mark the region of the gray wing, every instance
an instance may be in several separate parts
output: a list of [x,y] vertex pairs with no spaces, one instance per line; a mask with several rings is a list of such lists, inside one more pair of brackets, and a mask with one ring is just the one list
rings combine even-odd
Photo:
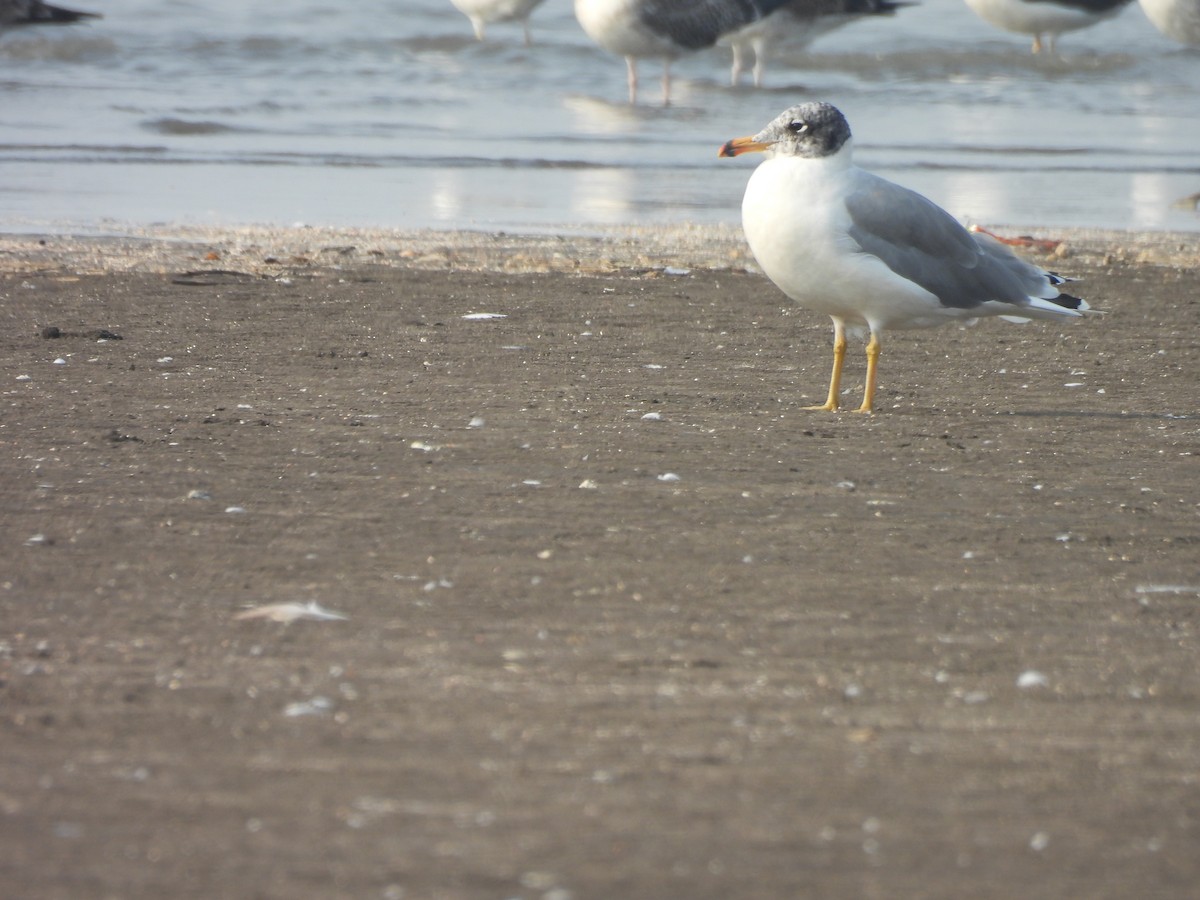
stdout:
[[639,18],[650,30],[689,50],[698,50],[712,46],[722,35],[756,21],[784,4],[789,0],[645,0],[639,10]]
[[863,251],[879,258],[889,269],[935,295],[947,307],[970,309],[993,300],[1027,307],[1030,297],[1054,298],[1058,293],[1047,273],[1014,255],[1005,245],[981,235],[973,235],[937,205],[917,193],[863,171],[863,184],[845,200],[852,223],[849,233]]

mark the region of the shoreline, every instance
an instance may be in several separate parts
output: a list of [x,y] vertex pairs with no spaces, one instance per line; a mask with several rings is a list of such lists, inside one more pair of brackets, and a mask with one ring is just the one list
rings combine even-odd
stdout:
[[[427,270],[499,271],[513,274],[555,272],[598,274],[634,269],[688,268],[713,270],[756,269],[738,226],[687,225],[602,227],[568,224],[555,233],[466,230],[347,228],[309,226],[201,226],[170,224],[130,227],[108,235],[72,234],[0,233],[0,274],[53,273],[164,273],[195,269],[234,268],[247,274],[277,276],[296,269],[343,269],[361,264]],[[1053,258],[1078,258],[1097,266],[1116,262],[1184,267],[1200,265],[1200,234],[1177,232],[1125,232],[1094,229],[1048,230],[987,226],[1004,237],[1024,236],[1060,242]],[[1033,249],[1029,255],[1047,256]]]

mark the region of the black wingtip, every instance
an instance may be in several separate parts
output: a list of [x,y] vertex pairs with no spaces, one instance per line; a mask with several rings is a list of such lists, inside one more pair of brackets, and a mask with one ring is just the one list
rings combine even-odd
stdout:
[[1061,293],[1056,297],[1051,299],[1051,302],[1064,308],[1074,310],[1085,310],[1089,308],[1087,302],[1081,298],[1076,297],[1065,293]]

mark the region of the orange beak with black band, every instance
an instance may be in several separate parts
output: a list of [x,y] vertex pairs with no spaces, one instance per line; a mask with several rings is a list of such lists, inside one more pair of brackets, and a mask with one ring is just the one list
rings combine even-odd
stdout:
[[757,142],[753,136],[733,138],[727,142],[719,149],[718,158],[731,158],[749,152],[762,152],[770,148],[772,144]]

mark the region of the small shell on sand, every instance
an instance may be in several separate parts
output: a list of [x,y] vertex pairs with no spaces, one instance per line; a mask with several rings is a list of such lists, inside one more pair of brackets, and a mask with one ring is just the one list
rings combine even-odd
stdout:
[[287,624],[300,619],[308,619],[322,621],[348,620],[347,616],[325,609],[313,601],[306,604],[295,602],[274,604],[252,608],[235,615],[235,620],[264,619]]

